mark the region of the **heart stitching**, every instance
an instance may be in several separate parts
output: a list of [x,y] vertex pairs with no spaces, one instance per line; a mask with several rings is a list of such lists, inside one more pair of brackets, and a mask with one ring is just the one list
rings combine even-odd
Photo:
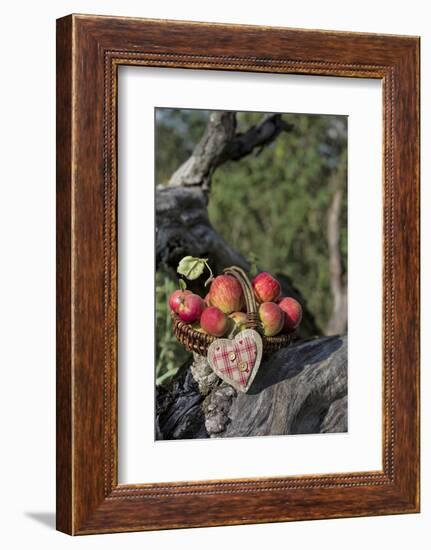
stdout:
[[247,329],[237,334],[234,339],[218,339],[209,346],[207,356],[209,364],[215,373],[222,379],[239,391],[246,393],[251,385],[255,377],[260,365],[262,356],[262,340],[258,332],[252,329]]

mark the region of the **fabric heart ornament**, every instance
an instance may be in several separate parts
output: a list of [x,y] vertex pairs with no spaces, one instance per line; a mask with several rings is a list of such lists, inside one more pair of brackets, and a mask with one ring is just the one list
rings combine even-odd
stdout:
[[223,380],[231,385],[238,391],[246,393],[250,387],[255,377],[260,365],[262,357],[262,339],[258,332],[252,329],[246,329],[237,334],[234,339],[217,339],[209,346],[207,356],[209,364],[215,373]]

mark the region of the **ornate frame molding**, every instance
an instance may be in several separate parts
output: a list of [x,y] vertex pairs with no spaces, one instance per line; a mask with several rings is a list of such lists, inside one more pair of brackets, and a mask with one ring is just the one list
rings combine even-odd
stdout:
[[[419,511],[419,352],[419,259],[419,43],[418,38],[269,28],[82,16],[71,16],[58,20],[58,139],[57,143],[58,245],[57,527],[71,534],[304,519],[412,512]],[[383,471],[200,482],[118,485],[117,468],[117,245],[116,218],[117,176],[117,68],[126,65],[324,75],[382,79],[383,84],[384,146],[383,385]],[[235,495],[235,506],[226,514],[222,507],[227,497]],[[407,312],[407,320],[400,319],[395,313],[401,305]],[[229,45],[218,48],[216,38],[229,37]],[[256,37],[265,35],[266,45],[256,47]],[[257,507],[252,500],[257,493],[263,506]],[[188,44],[178,42],[183,35],[191,37]],[[277,52],[277,57],[268,56],[268,48]],[[310,502],[306,509],[300,503]]]

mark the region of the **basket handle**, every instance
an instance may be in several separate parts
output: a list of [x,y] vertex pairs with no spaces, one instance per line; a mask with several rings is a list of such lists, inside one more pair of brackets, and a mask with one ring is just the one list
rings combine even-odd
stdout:
[[230,275],[237,279],[240,284],[244,294],[246,304],[248,321],[247,324],[247,328],[251,328],[260,331],[262,327],[259,319],[255,297],[251,284],[244,270],[236,266],[231,266],[223,270],[225,273]]

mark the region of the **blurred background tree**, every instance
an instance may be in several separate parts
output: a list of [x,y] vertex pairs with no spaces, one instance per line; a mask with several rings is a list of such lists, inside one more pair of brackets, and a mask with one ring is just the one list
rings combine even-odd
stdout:
[[[323,334],[330,321],[334,305],[334,296],[331,287],[330,253],[328,241],[328,215],[336,193],[342,198],[336,219],[343,284],[347,283],[347,117],[334,115],[284,114],[283,119],[293,126],[293,131],[281,133],[272,143],[238,161],[228,161],[216,170],[213,177],[208,208],[211,223],[232,248],[236,249],[246,258],[256,257],[259,265],[269,272],[288,275],[304,297]],[[198,110],[156,109],[156,138],[155,179],[157,186],[166,184],[174,172],[190,155],[204,132],[211,111]],[[168,381],[187,357],[186,353],[173,337],[166,302],[176,284],[162,267],[156,275],[156,305],[157,309],[156,360],[157,383]],[[237,132],[245,131],[262,120],[262,113],[237,112]]]

